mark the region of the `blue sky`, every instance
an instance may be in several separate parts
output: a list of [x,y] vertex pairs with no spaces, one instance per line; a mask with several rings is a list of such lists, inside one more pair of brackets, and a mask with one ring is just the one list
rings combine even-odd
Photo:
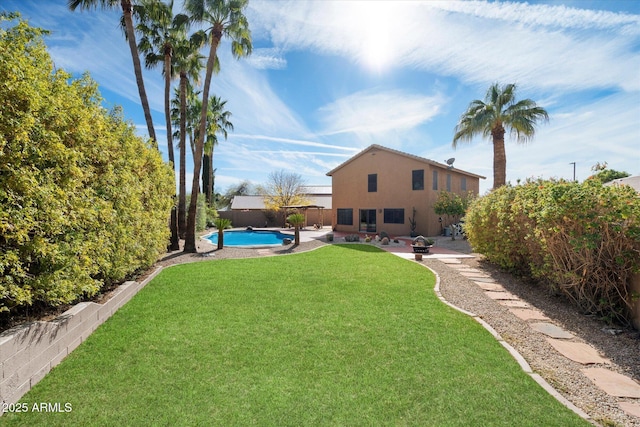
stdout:
[[[331,185],[326,173],[361,150],[374,143],[441,162],[455,156],[455,167],[488,177],[481,181],[481,193],[492,187],[492,150],[490,142],[479,138],[454,150],[450,144],[458,118],[473,99],[482,99],[488,87],[494,82],[519,84],[519,98],[530,98],[549,111],[550,123],[541,125],[533,141],[523,146],[507,139],[507,180],[556,177],[572,179],[574,161],[579,181],[590,175],[593,164],[607,161],[610,168],[640,175],[640,1],[446,2],[426,1],[251,1],[246,12],[252,32],[255,53],[248,59],[234,60],[227,41],[220,47],[221,72],[212,81],[212,93],[225,98],[236,130],[215,149],[216,191],[221,192],[244,179],[263,185],[271,172],[282,169],[300,174],[308,185]],[[129,50],[119,26],[119,11],[68,11],[65,0],[1,0],[0,10],[19,11],[32,24],[52,31],[45,40],[57,67],[78,75],[86,71],[97,81],[107,106],[122,105],[126,116],[146,137],[146,129],[134,78]],[[163,84],[160,69],[145,70],[145,82],[161,151],[167,159],[163,106]]]

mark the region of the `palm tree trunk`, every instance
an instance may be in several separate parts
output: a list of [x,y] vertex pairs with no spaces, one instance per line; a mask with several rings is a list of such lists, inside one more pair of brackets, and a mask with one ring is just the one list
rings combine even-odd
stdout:
[[132,17],[132,5],[131,0],[121,0],[121,4],[123,12],[128,43],[130,48],[133,62],[135,75],[139,93],[150,138],[152,139],[154,144],[157,144],[157,139],[156,137],[149,105],[144,84],[136,41]]
[[[165,82],[165,113],[167,132],[167,144],[169,161],[173,172],[174,192],[175,190],[175,160],[173,144],[173,137],[171,125],[170,104],[170,92],[171,70],[171,49],[166,50],[164,60]],[[178,221],[178,212],[174,205],[171,211],[171,216],[169,221],[171,234],[170,242],[168,247],[169,251],[178,250],[179,246]],[[175,195],[173,201],[175,202]]]
[[495,189],[506,184],[506,157],[504,136],[505,132],[504,128],[501,125],[499,128],[492,130],[493,145],[494,157],[493,161],[494,179],[493,188]]
[[199,187],[200,175],[202,163],[203,149],[206,130],[208,102],[211,79],[213,72],[215,59],[217,54],[217,48],[222,37],[222,28],[215,27],[212,31],[212,37],[210,53],[207,63],[207,67],[202,96],[202,107],[199,128],[199,133],[196,142],[194,158],[194,166],[191,197],[187,220],[187,231],[185,241],[184,252],[193,253],[197,252],[195,234],[197,203],[197,198],[199,191]]
[[180,153],[179,192],[178,215],[178,228],[180,238],[184,239],[186,235],[187,222],[186,217],[186,137],[186,93],[187,77],[186,73],[181,72],[180,75]]
[[210,178],[211,174],[211,158],[209,154],[205,153],[203,156],[202,175],[202,187],[206,198],[207,206],[211,206],[211,182]]

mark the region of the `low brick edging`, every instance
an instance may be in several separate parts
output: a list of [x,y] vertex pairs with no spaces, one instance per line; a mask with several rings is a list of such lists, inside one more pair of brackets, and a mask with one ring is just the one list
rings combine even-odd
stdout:
[[19,399],[86,339],[95,330],[110,317],[161,271],[163,267],[159,267],[142,282],[128,281],[118,287],[110,299],[103,304],[88,302],[79,303],[55,319],[47,322],[37,321],[17,326],[0,334],[0,400],[6,404],[17,403]]

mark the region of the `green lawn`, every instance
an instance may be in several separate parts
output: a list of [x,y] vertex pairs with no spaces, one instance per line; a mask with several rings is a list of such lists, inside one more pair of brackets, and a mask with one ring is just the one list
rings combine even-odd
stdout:
[[214,425],[309,426],[332,425],[497,426],[590,426],[542,390],[517,364],[500,344],[474,320],[442,304],[433,293],[434,277],[427,269],[367,245],[333,245],[302,254],[254,259],[216,260],[167,268],[26,395],[22,401],[30,405],[41,402],[71,403],[73,412],[8,414],[0,419],[0,425],[118,425]]

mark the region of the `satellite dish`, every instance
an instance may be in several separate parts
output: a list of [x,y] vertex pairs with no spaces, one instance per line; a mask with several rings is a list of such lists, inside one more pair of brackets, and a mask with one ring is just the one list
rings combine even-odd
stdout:
[[453,168],[453,164],[455,160],[455,158],[450,158],[446,160],[446,163],[450,166],[448,167]]

